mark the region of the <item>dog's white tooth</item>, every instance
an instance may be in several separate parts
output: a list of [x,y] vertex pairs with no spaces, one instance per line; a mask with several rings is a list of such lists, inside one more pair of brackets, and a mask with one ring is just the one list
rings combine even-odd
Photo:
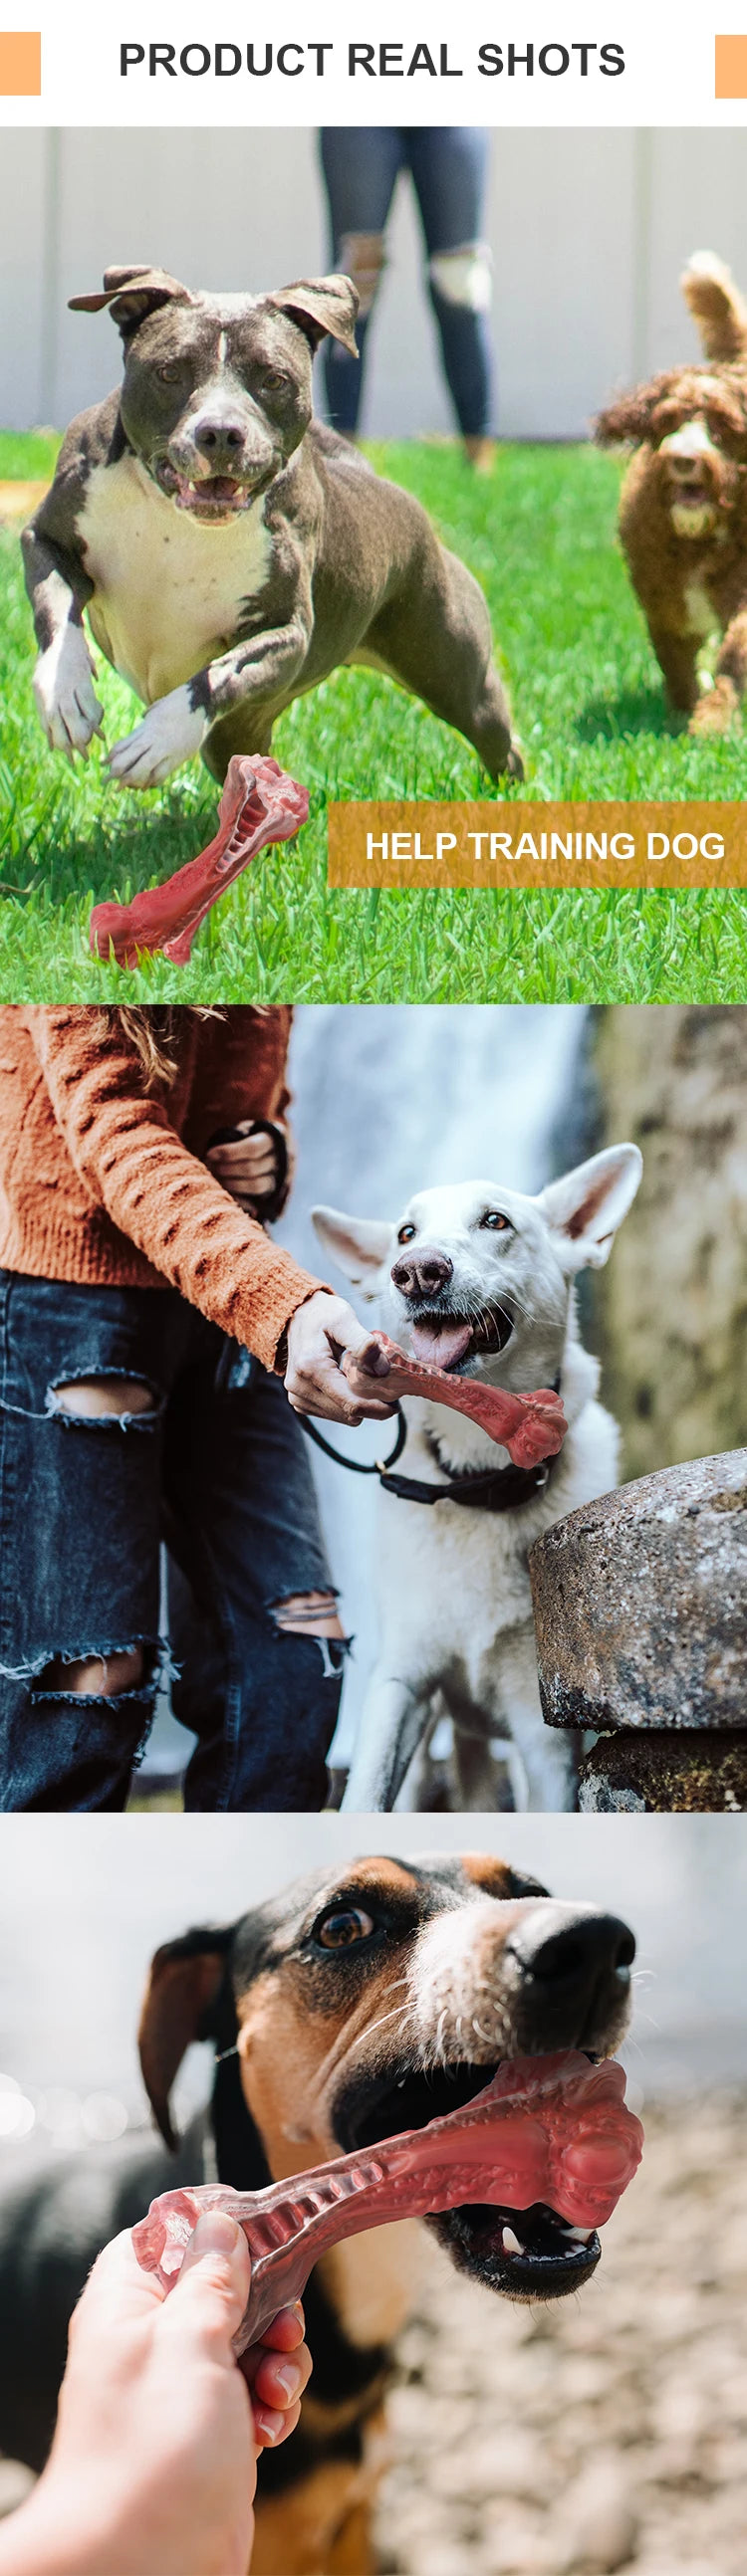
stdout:
[[503,2249],[509,2254],[522,2255],[527,2251],[510,2226],[504,2225],[502,2233]]
[[584,2228],[576,2226],[568,2226],[565,2231],[571,2238],[584,2244],[588,2243],[594,2231],[592,2228]]

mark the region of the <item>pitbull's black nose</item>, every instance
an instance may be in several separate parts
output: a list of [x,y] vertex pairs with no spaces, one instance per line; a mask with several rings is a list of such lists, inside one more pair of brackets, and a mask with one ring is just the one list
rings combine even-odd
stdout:
[[206,421],[198,426],[195,432],[195,444],[200,452],[212,459],[216,454],[225,452],[229,456],[235,456],[243,449],[244,433],[241,423],[222,420],[214,422]]
[[402,1257],[393,1266],[391,1274],[393,1283],[404,1297],[414,1299],[438,1294],[448,1285],[453,1273],[453,1263],[445,1254],[427,1249],[422,1249],[416,1253]]
[[597,2026],[618,2009],[628,1993],[636,1945],[632,1932],[621,1919],[599,1910],[542,1904],[526,1909],[509,1937],[506,1953],[516,1961],[522,1979],[522,2004],[542,2046],[595,2044]]

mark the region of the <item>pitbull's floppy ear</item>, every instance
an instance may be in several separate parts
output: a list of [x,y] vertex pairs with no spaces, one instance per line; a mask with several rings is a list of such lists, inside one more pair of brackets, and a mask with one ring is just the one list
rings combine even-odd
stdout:
[[354,357],[358,355],[354,327],[359,305],[358,292],[350,278],[342,274],[334,274],[321,279],[300,280],[268,296],[266,301],[283,312],[302,329],[314,350],[325,336],[335,337]]
[[125,342],[129,341],[144,320],[152,313],[170,302],[192,303],[195,299],[187,288],[163,270],[144,266],[109,268],[104,272],[103,292],[69,298],[69,310],[96,312],[109,307]]
[[232,1933],[230,1929],[196,1930],[160,1947],[154,1956],[142,2008],[138,2038],[142,2074],[159,2129],[168,2147],[175,2149],[179,2137],[171,2121],[169,2093],[190,2042],[217,2036],[215,2010],[222,1985]]
[[617,1231],[635,1197],[643,1171],[643,1159],[637,1144],[626,1143],[604,1150],[544,1188],[536,1203],[559,1242],[564,1269],[573,1273],[587,1266],[605,1266]]

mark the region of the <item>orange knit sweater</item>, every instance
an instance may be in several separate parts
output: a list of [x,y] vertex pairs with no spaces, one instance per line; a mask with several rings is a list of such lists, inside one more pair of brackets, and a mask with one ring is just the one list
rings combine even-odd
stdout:
[[205,1021],[185,1008],[178,1072],[170,1092],[145,1093],[140,1060],[114,1020],[102,1039],[99,1015],[86,1007],[0,1006],[0,1265],[17,1272],[54,1279],[156,1288],[171,1285],[272,1370],[291,1314],[321,1285],[245,1216],[201,1160],[215,1130],[245,1117],[282,1117],[288,1098],[285,1079],[291,1012],[237,1006]]

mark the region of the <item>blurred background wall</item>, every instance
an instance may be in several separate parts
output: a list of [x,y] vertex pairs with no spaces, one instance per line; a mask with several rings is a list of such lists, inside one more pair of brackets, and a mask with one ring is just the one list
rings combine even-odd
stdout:
[[[227,130],[49,130],[5,132],[0,173],[0,423],[6,427],[59,426],[117,381],[117,343],[110,322],[66,313],[67,296],[95,288],[106,264],[142,261],[161,263],[193,285],[256,290],[329,265],[314,129],[235,128]],[[685,258],[697,247],[715,247],[747,285],[747,136],[743,130],[494,131],[488,233],[493,251],[501,433],[513,439],[583,437],[591,415],[613,387],[688,356],[697,344],[676,283]],[[390,231],[389,260],[369,366],[364,429],[373,437],[445,432],[453,428],[436,360],[430,311],[419,281],[420,243],[410,188],[401,182]]]

